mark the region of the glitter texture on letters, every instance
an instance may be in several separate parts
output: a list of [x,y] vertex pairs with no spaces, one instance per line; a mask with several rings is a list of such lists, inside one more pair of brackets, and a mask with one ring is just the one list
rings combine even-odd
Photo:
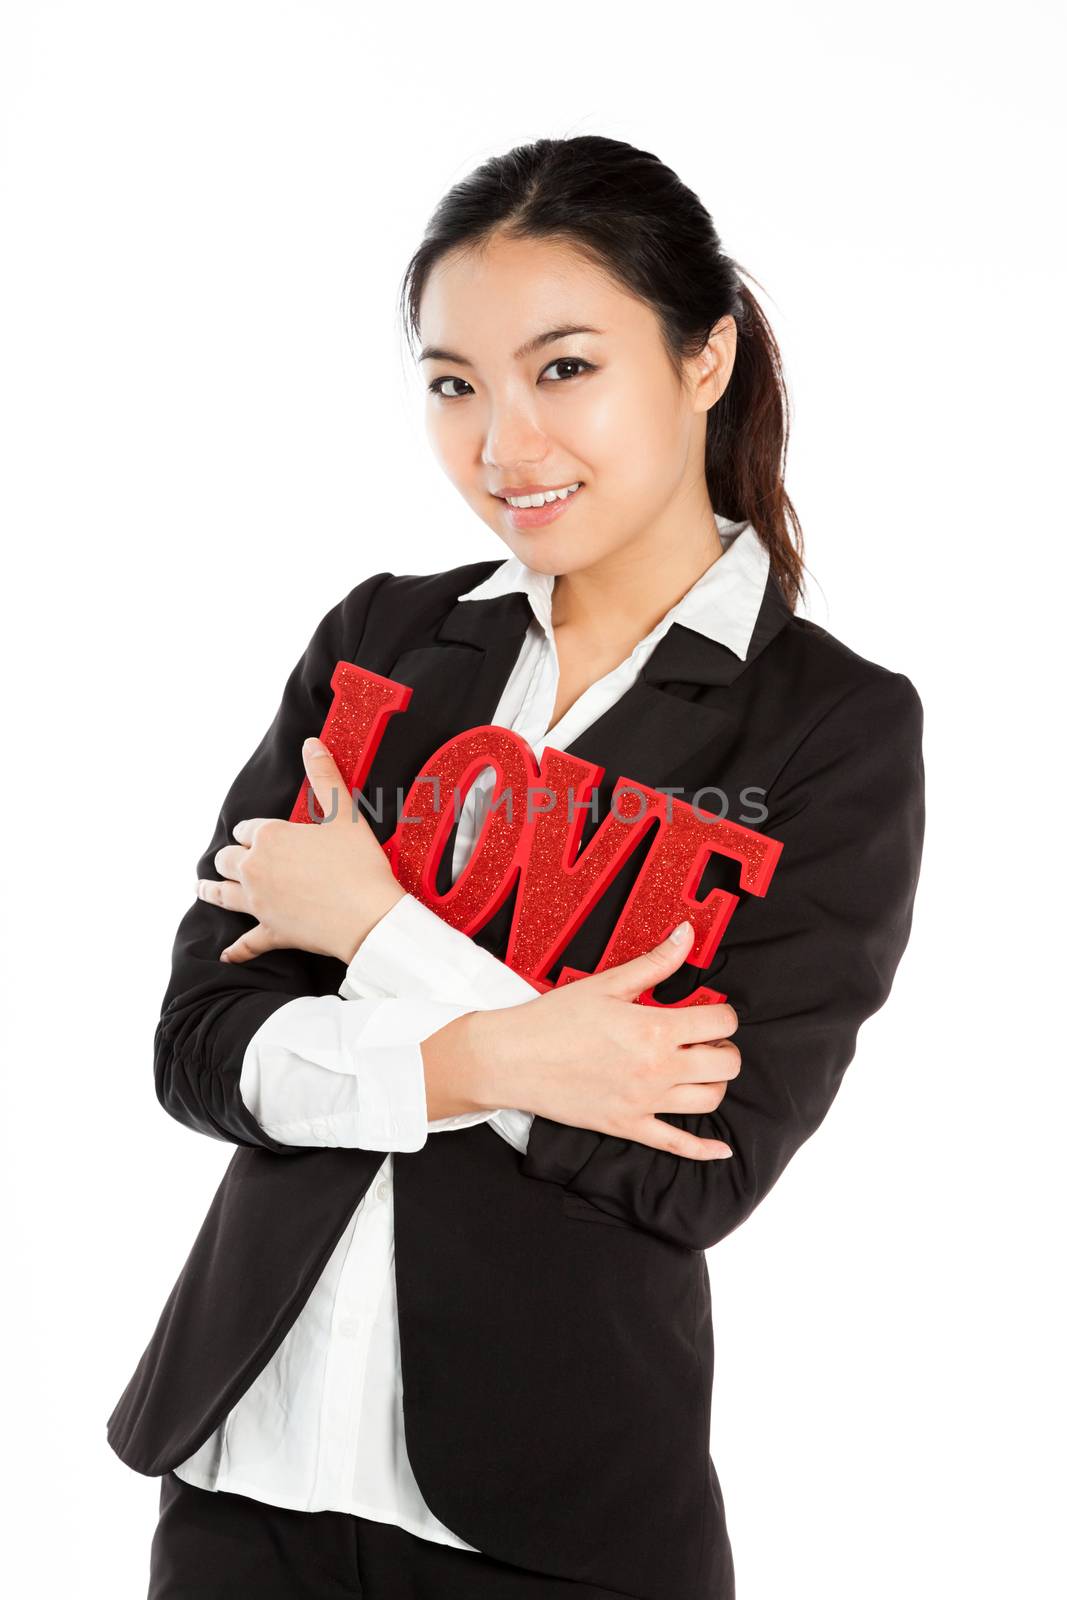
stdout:
[[[613,788],[610,812],[578,855],[585,808],[604,775],[604,767],[546,746],[539,766],[528,743],[513,731],[487,723],[461,732],[446,740],[411,780],[397,828],[383,846],[400,884],[455,928],[472,935],[488,922],[519,880],[506,963],[542,991],[552,987],[545,976],[642,838],[654,830],[649,851],[596,970],[613,967],[648,951],[685,918],[696,932],[688,963],[703,968],[711,962],[740,897],[718,887],[698,902],[694,893],[713,852],[738,861],[743,892],[764,896],[783,849],[781,841],[715,816],[621,776]],[[389,717],[405,709],[413,692],[408,686],[340,660],[330,678],[334,697],[321,733],[349,790],[363,788]],[[436,892],[439,862],[471,785],[490,766],[496,773],[492,801],[469,863],[446,893]],[[322,820],[306,779],[289,820],[301,822]],[[726,996],[702,985],[675,1005],[720,1003]],[[564,966],[556,982],[560,985],[586,975]],[[647,990],[638,1001],[657,1006]]]

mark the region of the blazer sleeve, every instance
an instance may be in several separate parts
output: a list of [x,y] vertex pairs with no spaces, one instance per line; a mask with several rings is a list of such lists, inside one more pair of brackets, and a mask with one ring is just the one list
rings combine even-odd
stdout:
[[[248,914],[227,910],[197,898],[180,922],[172,951],[172,968],[154,1038],[154,1073],[157,1098],[167,1112],[186,1127],[224,1141],[264,1147],[277,1153],[298,1153],[298,1149],[271,1137],[256,1121],[240,1094],[241,1070],[250,1041],[267,1018],[296,997],[336,992],[346,966],[335,958],[293,949],[275,949],[244,963],[220,963],[219,954],[255,921]],[[338,659],[355,659],[375,596],[391,573],[379,572],[362,581],[322,619],[289,676],[273,721],[227,792],[210,841],[196,866],[197,878],[218,877],[213,856],[230,841],[237,820],[258,816],[289,818],[305,777],[301,748],[304,738],[320,733],[332,698],[331,675]]]
[[924,836],[923,707],[915,688],[903,674],[884,672],[847,692],[799,743],[766,797],[769,815],[761,827],[785,846],[765,897],[742,897],[706,977],[737,1010],[741,1067],[715,1113],[660,1113],[661,1119],[699,1135],[726,1140],[733,1156],[710,1160],[682,1157],[641,1144],[535,1116],[520,1169],[525,1176],[561,1184],[604,1210],[692,1250],[707,1250],[741,1224],[771,1189],[792,1157],[823,1121],[855,1051],[858,1029],[885,1002],[909,936]]

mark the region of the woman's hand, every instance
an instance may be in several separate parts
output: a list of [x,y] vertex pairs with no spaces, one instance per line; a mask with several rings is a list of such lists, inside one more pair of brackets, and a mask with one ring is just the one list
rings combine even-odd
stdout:
[[733,1153],[722,1139],[706,1138],[659,1119],[657,1112],[706,1115],[718,1109],[741,1064],[740,1049],[728,1038],[740,1024],[735,1008],[727,1003],[656,1007],[633,1003],[683,964],[693,942],[693,924],[684,922],[678,940],[668,937],[647,953],[599,973],[591,974],[516,1006],[468,1013],[450,1022],[421,1044],[431,1119],[464,1110],[512,1106],[575,1127],[586,1128],[694,1159],[725,1159]]
[[330,753],[319,739],[306,739],[302,751],[307,777],[326,820],[310,825],[273,818],[242,819],[232,830],[237,843],[220,848],[213,860],[224,881],[200,880],[197,891],[199,898],[258,918],[255,926],[220,953],[220,961],[241,963],[274,948],[294,948],[334,956],[348,965],[368,932],[404,894],[366,818],[359,812]]

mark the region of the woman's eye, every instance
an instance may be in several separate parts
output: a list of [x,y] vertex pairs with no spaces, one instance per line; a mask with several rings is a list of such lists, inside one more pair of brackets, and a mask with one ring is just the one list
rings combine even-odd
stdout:
[[465,380],[454,377],[439,377],[431,382],[428,387],[430,393],[441,395],[445,398],[461,398],[457,395],[445,393],[443,386],[447,384],[464,384],[469,390],[470,386]]
[[[473,392],[471,385],[464,380],[454,376],[443,376],[435,379],[428,386],[429,392],[446,399],[456,399],[465,397],[465,393]],[[593,364],[581,358],[558,358],[544,369],[546,375],[554,368],[572,369],[549,381],[560,382],[568,381],[582,372],[596,370]],[[445,385],[463,385],[463,393],[448,390]]]
[[[592,364],[580,358],[559,358],[544,370],[547,374],[553,367],[567,367],[594,370]],[[563,377],[552,380],[556,382],[563,381],[572,374],[567,374]]]

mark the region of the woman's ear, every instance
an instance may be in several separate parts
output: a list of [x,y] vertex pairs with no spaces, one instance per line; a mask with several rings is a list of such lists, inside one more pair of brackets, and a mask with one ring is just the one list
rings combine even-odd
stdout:
[[694,410],[708,411],[715,405],[727,388],[735,364],[737,341],[737,324],[733,316],[725,315],[715,324],[702,350],[688,362]]

